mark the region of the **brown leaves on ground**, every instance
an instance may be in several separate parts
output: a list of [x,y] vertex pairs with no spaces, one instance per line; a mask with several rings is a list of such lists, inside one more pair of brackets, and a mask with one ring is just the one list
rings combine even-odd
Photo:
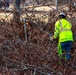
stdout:
[[[72,52],[72,56],[70,62],[66,63],[67,62],[61,62],[59,65],[59,59],[57,53],[57,42],[51,42],[49,39],[50,34],[52,35],[54,30],[54,26],[55,20],[51,21],[53,22],[47,24],[47,25],[42,24],[40,25],[39,26],[32,22],[28,21],[27,24],[27,30],[26,28],[27,32],[27,42],[25,42],[25,37],[24,39],[25,34],[24,32],[23,23],[19,22],[21,23],[14,23],[16,22],[8,23],[0,23],[0,75],[44,75],[50,73],[52,75],[76,75],[76,48],[75,43],[76,45],[76,39],[74,39],[75,41],[73,44]],[[71,23],[72,22],[73,26],[74,38],[76,35],[76,31],[75,33],[76,25],[75,23],[74,25],[74,20],[76,19],[70,19]]]

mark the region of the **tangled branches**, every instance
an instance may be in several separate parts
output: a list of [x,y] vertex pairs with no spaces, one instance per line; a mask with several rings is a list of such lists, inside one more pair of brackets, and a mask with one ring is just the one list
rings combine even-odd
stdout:
[[[57,56],[57,42],[50,42],[49,37],[49,36],[53,34],[54,30],[54,24],[56,20],[56,16],[54,16],[58,14],[54,11],[54,12],[49,13],[49,21],[46,23],[42,22],[41,20],[37,18],[38,19],[34,19],[30,17],[30,19],[28,15],[27,14],[26,24],[27,38],[27,42],[25,38],[24,26],[23,22],[18,22],[18,23],[14,21],[13,23],[13,21],[7,22],[3,20],[0,21],[0,74],[2,75],[6,74],[4,75],[72,75],[76,74],[76,70],[75,72],[76,66],[76,62],[75,64],[76,58],[76,46],[75,48],[76,43],[76,39],[74,39],[75,41],[73,44],[72,53],[72,57],[71,61],[67,64],[63,63],[65,64],[58,64],[59,60],[59,58]],[[67,12],[65,13],[69,13],[68,18],[71,22],[73,25],[73,29],[74,37],[76,37],[76,33],[75,28],[76,30],[76,22],[75,24],[76,19],[72,13],[73,12]]]

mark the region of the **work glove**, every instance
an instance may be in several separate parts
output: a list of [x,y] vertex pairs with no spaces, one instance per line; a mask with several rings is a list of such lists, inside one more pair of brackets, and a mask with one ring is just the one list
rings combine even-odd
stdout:
[[52,41],[52,42],[56,40],[53,36],[51,38],[50,36],[50,41]]
[[54,40],[53,35],[51,38],[50,36],[50,41],[53,41]]

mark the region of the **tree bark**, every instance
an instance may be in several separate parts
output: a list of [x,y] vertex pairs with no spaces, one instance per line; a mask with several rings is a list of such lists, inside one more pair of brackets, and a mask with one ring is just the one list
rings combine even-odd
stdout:
[[21,0],[14,0],[14,9],[13,20],[19,22],[20,20],[20,6]]
[[56,11],[58,11],[58,0],[55,1],[56,7]]

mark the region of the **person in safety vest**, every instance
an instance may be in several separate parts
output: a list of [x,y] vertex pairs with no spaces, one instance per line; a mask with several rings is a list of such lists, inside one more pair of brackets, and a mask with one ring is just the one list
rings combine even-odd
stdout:
[[55,29],[54,36],[49,38],[51,39],[49,40],[57,39],[55,38],[59,37],[58,50],[58,54],[61,58],[64,57],[65,54],[65,58],[68,60],[70,60],[71,56],[70,52],[73,41],[73,36],[72,29],[72,25],[66,18],[66,17],[65,13],[61,12],[58,17],[59,17],[59,19],[55,24]]

